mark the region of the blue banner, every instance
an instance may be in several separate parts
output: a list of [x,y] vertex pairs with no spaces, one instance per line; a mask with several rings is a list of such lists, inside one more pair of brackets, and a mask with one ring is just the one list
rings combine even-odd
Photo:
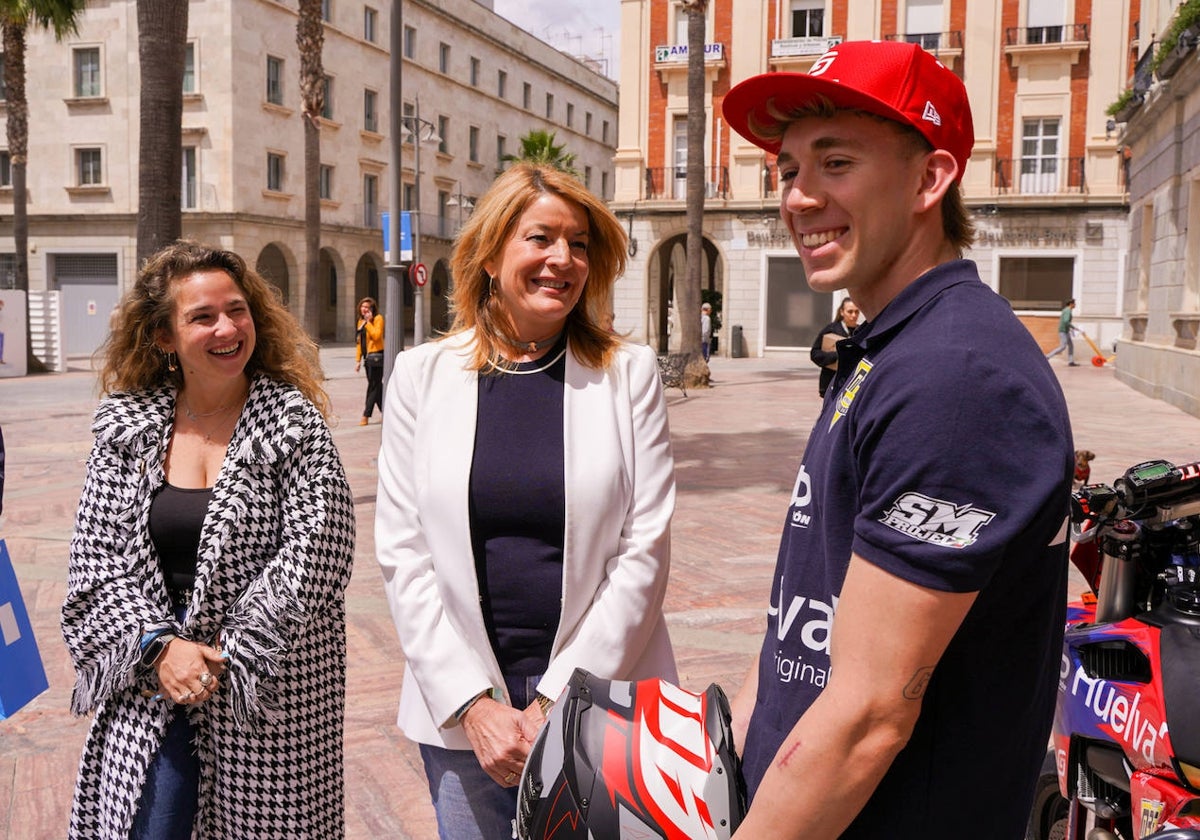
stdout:
[[48,688],[48,683],[29,619],[5,542],[0,539],[0,720],[8,718]]
[[[411,213],[404,210],[401,214],[400,245],[400,262],[410,262],[413,258],[411,219]],[[383,248],[385,256],[385,262],[391,263],[390,252],[390,213],[385,211],[382,215],[383,235]]]

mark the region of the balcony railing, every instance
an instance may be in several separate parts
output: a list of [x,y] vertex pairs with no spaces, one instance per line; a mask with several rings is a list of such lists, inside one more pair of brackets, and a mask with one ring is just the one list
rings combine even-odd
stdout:
[[959,31],[949,31],[949,32],[890,34],[884,36],[885,40],[898,41],[919,44],[923,49],[935,53],[942,50],[963,50],[963,33]]
[[998,193],[1010,195],[1035,195],[1082,194],[1087,192],[1085,157],[1047,158],[1036,158],[997,159],[995,163],[994,187]]
[[1065,24],[1050,26],[1028,27],[1011,27],[1006,29],[1005,40],[1005,47],[1066,43],[1088,42],[1089,38],[1088,24]]
[[[678,200],[682,201],[686,199],[686,166],[678,167],[647,167],[645,171],[645,199],[650,200]],[[727,166],[709,166],[705,172],[706,198],[713,199],[725,199],[729,197],[729,176]]]

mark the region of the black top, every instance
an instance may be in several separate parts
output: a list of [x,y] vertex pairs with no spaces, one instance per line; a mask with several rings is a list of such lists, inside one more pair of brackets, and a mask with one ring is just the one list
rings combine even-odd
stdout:
[[150,536],[158,555],[168,590],[174,593],[189,589],[193,586],[202,527],[213,492],[212,488],[190,489],[181,488],[165,483],[152,501],[149,516]]
[[477,423],[469,493],[470,528],[483,616],[499,664],[505,675],[535,676],[545,672],[560,618],[565,517],[564,395],[566,338],[561,338],[546,356],[536,362],[520,363],[503,372],[482,372],[479,377]]

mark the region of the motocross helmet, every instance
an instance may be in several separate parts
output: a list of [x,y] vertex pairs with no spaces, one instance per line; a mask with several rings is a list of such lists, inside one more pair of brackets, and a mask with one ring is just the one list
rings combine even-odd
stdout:
[[521,840],[627,840],[658,837],[667,840],[728,840],[745,815],[745,790],[731,732],[729,700],[715,683],[702,694],[689,692],[663,680],[621,681],[598,678],[581,669],[576,669],[531,748],[519,787],[516,835]]

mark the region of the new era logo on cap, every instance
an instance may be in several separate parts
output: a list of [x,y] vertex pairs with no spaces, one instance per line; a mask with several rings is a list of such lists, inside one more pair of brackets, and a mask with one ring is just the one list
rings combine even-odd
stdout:
[[810,73],[768,73],[750,78],[733,87],[724,99],[723,112],[731,127],[758,146],[778,154],[780,143],[779,128],[788,122],[787,114],[825,98],[837,109],[863,111],[908,125],[925,137],[934,148],[949,151],[958,163],[958,179],[962,177],[974,143],[973,125],[966,90],[959,77],[919,45],[893,41],[858,41],[839,44],[816,61]]
[[940,115],[932,103],[927,100],[922,118],[923,119],[929,121],[938,126],[942,126],[942,123]]

